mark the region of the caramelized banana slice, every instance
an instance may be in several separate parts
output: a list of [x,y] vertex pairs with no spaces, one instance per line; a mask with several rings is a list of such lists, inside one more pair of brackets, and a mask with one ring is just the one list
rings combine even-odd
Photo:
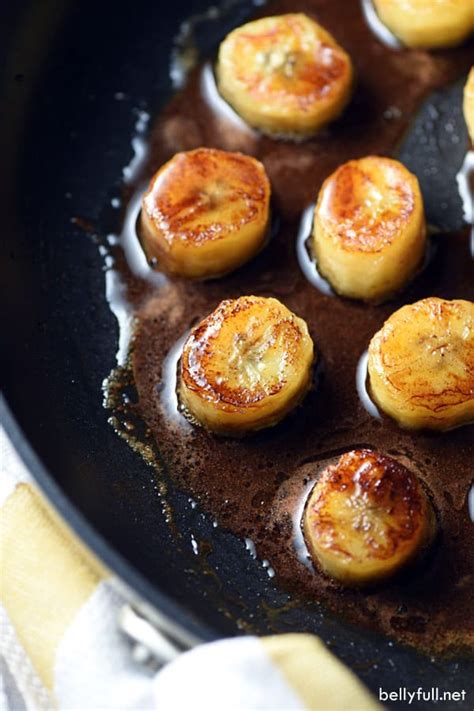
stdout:
[[201,148],[188,152],[178,153],[155,174],[143,199],[141,218],[142,241],[148,258],[156,258],[160,268],[171,274],[192,278],[216,277],[233,270],[254,256],[263,247],[269,227],[270,184],[263,165],[252,157],[215,149]]
[[433,540],[436,526],[434,512],[416,476],[396,460],[367,449],[348,452],[341,456],[337,464],[327,467],[314,487],[306,505],[303,520],[303,530],[307,546],[314,561],[330,576],[349,586],[362,586],[377,583],[393,575],[420,554]]
[[265,133],[298,137],[314,134],[323,125],[336,118],[342,111],[349,100],[352,86],[352,65],[349,57],[328,32],[304,14],[298,13],[264,18],[245,24],[229,34],[220,46],[216,71],[219,92],[247,122]]
[[408,428],[425,428],[445,430],[474,420],[474,303],[462,300],[449,301],[431,297],[403,307],[393,313],[372,339],[369,346],[368,369],[371,393],[377,405],[401,425]]
[[472,67],[469,74],[468,79],[464,88],[463,109],[465,119],[472,145],[474,142],[474,67]]
[[327,278],[338,293],[349,297],[373,301],[380,301],[390,296],[404,285],[414,273],[422,261],[426,246],[426,235],[423,202],[417,179],[400,162],[386,158],[370,156],[345,163],[326,179],[319,194],[314,216],[312,242],[320,273]]
[[310,386],[313,357],[313,344],[305,322],[297,317],[276,299],[244,295],[236,300],[225,300],[191,332],[183,348],[179,389],[180,402],[201,425],[217,433],[238,436],[247,432],[274,425],[299,403]]
[[474,28],[474,6],[471,0],[373,0],[376,10],[381,20],[407,47],[434,48],[453,46],[462,42],[470,35]]

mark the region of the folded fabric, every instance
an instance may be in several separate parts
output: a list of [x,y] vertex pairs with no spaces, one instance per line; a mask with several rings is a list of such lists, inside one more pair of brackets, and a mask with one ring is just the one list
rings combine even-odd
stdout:
[[0,607],[0,709],[127,709],[193,710],[314,709],[320,711],[370,711],[381,707],[351,672],[327,650],[320,640],[310,634],[292,634],[260,638],[247,636],[205,644],[183,654],[156,673],[134,659],[131,644],[119,627],[119,612],[127,601],[117,590],[116,582],[75,538],[39,494],[4,433],[0,432],[2,469],[0,477],[0,544],[1,566]]

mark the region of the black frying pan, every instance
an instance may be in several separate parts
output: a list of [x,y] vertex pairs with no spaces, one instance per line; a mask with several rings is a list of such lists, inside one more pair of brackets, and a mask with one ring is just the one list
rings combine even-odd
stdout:
[[[83,540],[146,602],[163,612],[183,645],[191,636],[201,641],[242,632],[310,631],[316,633],[374,690],[437,686],[452,691],[473,688],[474,662],[465,660],[434,660],[338,621],[312,603],[293,601],[248,553],[242,541],[212,524],[212,520],[189,504],[188,498],[168,481],[168,497],[173,513],[173,526],[168,525],[157,496],[155,473],[111,430],[101,400],[101,383],[114,365],[118,326],[105,301],[103,264],[92,234],[84,234],[84,221],[92,223],[103,234],[114,227],[110,199],[120,192],[121,171],[132,155],[130,142],[138,106],[155,111],[171,92],[168,69],[172,40],[183,17],[209,4],[204,0],[191,4],[185,0],[162,3],[136,0],[132,3],[51,0],[16,2],[2,9],[6,54],[4,84],[6,109],[1,169],[3,182],[4,312],[6,319],[2,332],[4,344],[2,413],[8,433],[42,489]],[[462,161],[465,142],[439,158],[443,169],[424,178],[429,221],[455,229],[463,220],[454,177]],[[243,21],[252,9],[244,1],[233,6],[224,20],[198,39],[208,52],[231,27]],[[426,155],[413,131],[402,152],[402,159],[420,176]],[[438,106],[460,106],[461,84],[433,99]],[[197,557],[193,554],[191,535],[211,543],[208,556]],[[461,136],[464,131],[459,108],[453,112]],[[453,703],[452,708],[469,709],[469,701]],[[70,221],[80,216],[82,228]]]

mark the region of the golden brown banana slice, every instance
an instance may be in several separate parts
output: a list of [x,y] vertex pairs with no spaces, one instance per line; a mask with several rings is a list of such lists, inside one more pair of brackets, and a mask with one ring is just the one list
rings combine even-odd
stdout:
[[142,241],[148,258],[156,258],[159,268],[171,274],[192,278],[200,278],[220,276],[236,268],[254,256],[263,247],[269,228],[270,184],[263,165],[251,156],[208,148],[199,148],[188,152],[178,153],[155,174],[142,201],[141,225]]
[[417,179],[398,161],[382,157],[371,156],[345,163],[326,179],[320,191],[314,214],[312,245],[320,273],[328,279],[337,293],[348,297],[372,301],[382,301],[400,289],[413,275],[422,261],[426,246],[426,233],[423,202]]
[[376,10],[381,20],[407,47],[434,48],[453,46],[462,42],[471,34],[474,28],[474,6],[471,0],[373,0]]
[[468,79],[464,88],[463,106],[463,110],[466,123],[471,141],[474,145],[474,67],[472,67],[468,76]]
[[220,45],[216,70],[219,92],[249,124],[268,134],[291,136],[307,136],[315,133],[325,124],[336,118],[342,111],[350,98],[353,72],[350,58],[326,30],[302,13],[297,13],[263,18],[246,24],[231,32]]
[[296,316],[276,299],[253,296],[243,296],[235,300],[225,300],[191,332],[183,348],[178,394],[182,406],[203,426],[217,433],[237,436],[275,424],[300,402],[310,386],[313,357],[313,344],[305,322]]
[[433,539],[436,527],[434,512],[416,476],[398,461],[371,450],[364,449],[347,452],[341,456],[337,463],[326,468],[313,489],[307,502],[303,518],[303,529],[306,542],[313,561],[328,575],[348,586],[364,586],[382,581],[393,575],[420,554]]
[[439,298],[431,297],[403,307],[393,313],[371,340],[369,347],[368,368],[371,395],[380,408],[404,427],[446,430],[462,424],[474,421],[474,303],[462,300],[447,301]]

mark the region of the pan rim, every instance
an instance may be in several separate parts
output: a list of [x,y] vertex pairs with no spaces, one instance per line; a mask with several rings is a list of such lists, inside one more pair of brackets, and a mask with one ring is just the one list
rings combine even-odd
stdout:
[[180,644],[185,650],[198,644],[222,638],[222,634],[208,625],[198,620],[195,615],[155,586],[114,548],[107,541],[94,526],[90,523],[56,482],[48,469],[43,463],[18,422],[3,392],[0,392],[0,422],[16,452],[46,500],[62,521],[91,553],[118,579],[112,583],[140,613],[159,626],[162,631]]

